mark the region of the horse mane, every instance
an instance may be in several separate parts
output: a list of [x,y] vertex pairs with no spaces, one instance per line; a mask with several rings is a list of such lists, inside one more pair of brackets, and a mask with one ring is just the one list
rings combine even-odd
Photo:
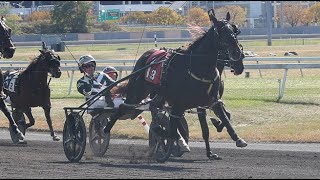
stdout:
[[36,64],[39,60],[41,56],[41,53],[40,55],[32,59],[28,66],[23,70],[22,69],[21,74],[32,71],[33,66],[34,68],[34,64]]
[[198,43],[206,36],[204,35],[208,32],[206,30],[199,26],[194,25],[190,24],[187,24],[188,28],[188,32],[189,32],[193,41],[187,45],[186,46],[185,52],[186,51],[187,51],[193,48],[198,45]]

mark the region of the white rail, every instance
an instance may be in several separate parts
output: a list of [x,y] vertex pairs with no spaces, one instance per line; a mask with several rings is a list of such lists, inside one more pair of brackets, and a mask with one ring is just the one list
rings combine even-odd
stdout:
[[[261,77],[262,77],[261,73],[261,69],[283,69],[284,71],[282,80],[279,80],[279,92],[278,101],[283,97],[288,69],[300,69],[301,75],[303,77],[302,69],[316,68],[320,68],[320,57],[246,57],[244,60],[245,63],[244,68],[247,69],[258,69]],[[97,70],[102,71],[105,66],[110,65],[114,66],[119,72],[119,78],[122,78],[124,72],[132,71],[136,60],[97,60],[97,65],[98,63]],[[68,95],[70,95],[74,73],[74,72],[79,70],[76,61],[72,60],[61,60],[61,71],[67,71],[70,78],[70,82]],[[28,67],[29,62],[25,61],[9,61],[3,60],[5,61],[0,61],[0,67],[3,71],[5,70]],[[259,63],[264,61],[269,63],[267,64],[261,64]],[[256,64],[249,64],[245,62],[256,62]],[[69,75],[69,71],[71,71],[71,76]],[[296,62],[298,63],[292,63],[292,61]],[[270,62],[277,62],[271,64]]]

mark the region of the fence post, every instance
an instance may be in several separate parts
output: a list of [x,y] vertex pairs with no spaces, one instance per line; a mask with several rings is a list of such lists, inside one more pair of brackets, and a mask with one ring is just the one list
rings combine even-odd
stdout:
[[154,35],[154,39],[155,47],[157,47],[157,38],[155,33]]
[[[303,75],[302,68],[300,68],[301,77],[303,77]],[[298,60],[298,63],[300,63],[300,60]]]
[[[262,77],[261,71],[260,67],[258,70],[259,70],[260,77]],[[259,64],[259,61],[256,61],[257,64]]]
[[[68,79],[70,77],[69,72],[67,69],[67,73]],[[67,65],[67,63],[65,63],[65,68]]]
[[74,70],[72,70],[70,79],[70,83],[68,93],[68,97],[70,95],[72,86],[73,78],[74,74]]
[[286,80],[288,69],[285,69],[284,72],[282,81],[283,82],[279,81],[279,95],[277,101],[278,103],[279,101],[283,96],[285,87]]

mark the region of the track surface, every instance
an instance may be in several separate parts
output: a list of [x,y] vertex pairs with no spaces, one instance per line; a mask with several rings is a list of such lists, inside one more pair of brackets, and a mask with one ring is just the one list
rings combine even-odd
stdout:
[[205,178],[243,178],[247,179],[254,178],[307,178],[318,179],[320,176],[320,143],[308,144],[285,144],[249,143],[248,147],[244,148],[236,148],[234,143],[211,142],[212,150],[220,156],[223,160],[210,160],[206,157],[205,146],[203,142],[190,142],[191,152],[186,153],[181,157],[171,157],[166,163],[158,163],[149,159],[145,156],[148,142],[144,140],[129,140],[111,139],[109,148],[105,156],[101,158],[93,156],[87,143],[86,153],[79,163],[70,163],[65,156],[63,149],[62,141],[57,142],[53,142],[48,133],[41,133],[27,132],[26,137],[27,145],[17,145],[13,144],[10,138],[9,132],[4,129],[0,129],[0,178],[39,178],[43,179],[52,178],[56,179],[75,178],[103,178],[107,179],[114,178],[135,178],[139,179],[146,178],[158,179],[167,178],[190,178],[194,179]]

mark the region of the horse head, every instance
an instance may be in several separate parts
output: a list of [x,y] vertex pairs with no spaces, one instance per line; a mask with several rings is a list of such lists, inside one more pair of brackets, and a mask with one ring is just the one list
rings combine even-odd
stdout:
[[[242,52],[240,59],[236,61],[232,60],[231,59],[229,52],[226,50],[220,50],[218,54],[218,60],[220,61],[222,69],[221,70],[222,72],[223,67],[226,66],[230,67],[232,73],[233,71],[234,75],[238,75],[242,74],[242,73],[244,69],[243,61],[244,57],[245,57],[243,53],[243,49],[241,44],[239,44],[241,48]],[[237,25],[232,24],[233,30],[236,36],[240,34],[241,32]]]
[[7,59],[12,58],[15,52],[15,48],[11,39],[11,28],[10,28],[5,24],[5,20],[4,17],[1,17],[0,22],[0,57],[7,58]]
[[56,78],[60,78],[61,75],[60,62],[61,59],[59,55],[55,54],[54,51],[46,49],[40,50],[39,50],[41,53],[39,57],[39,65],[44,68],[45,68],[46,71],[52,75],[52,77]]
[[219,42],[218,49],[221,50],[227,50],[229,55],[230,60],[234,61],[238,61],[242,59],[243,51],[242,47],[239,43],[237,39],[237,34],[241,33],[240,32],[239,30],[235,29],[237,27],[234,25],[230,24],[229,19],[230,21],[230,13],[228,12],[225,19],[219,20],[215,17],[213,9],[212,9],[208,11],[208,12],[210,20],[213,24],[213,28],[216,28],[218,34]]

